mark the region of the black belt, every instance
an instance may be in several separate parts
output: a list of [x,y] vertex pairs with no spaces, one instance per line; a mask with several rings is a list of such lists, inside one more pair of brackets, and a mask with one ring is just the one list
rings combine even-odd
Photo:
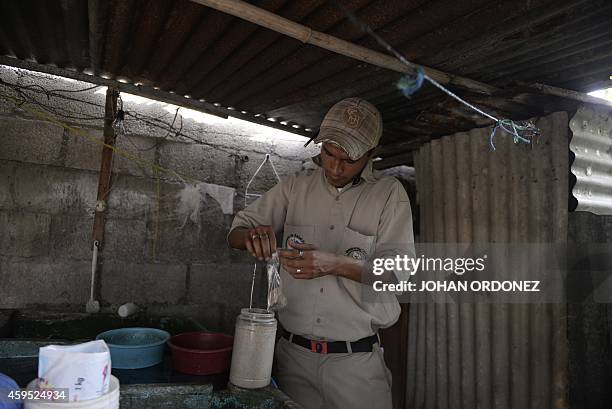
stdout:
[[[348,353],[347,341],[337,341],[327,342],[307,339],[299,335],[293,334],[281,328],[282,337],[297,345],[316,353],[326,354],[329,353]],[[353,342],[350,342],[351,352],[372,352],[372,346],[379,342],[377,333],[376,334],[371,336],[363,338]]]

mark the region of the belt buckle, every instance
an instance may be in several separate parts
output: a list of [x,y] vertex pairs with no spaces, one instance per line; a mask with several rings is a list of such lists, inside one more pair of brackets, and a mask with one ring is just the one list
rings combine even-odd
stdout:
[[317,353],[323,354],[327,354],[328,352],[328,346],[327,342],[326,342],[311,340],[311,351]]

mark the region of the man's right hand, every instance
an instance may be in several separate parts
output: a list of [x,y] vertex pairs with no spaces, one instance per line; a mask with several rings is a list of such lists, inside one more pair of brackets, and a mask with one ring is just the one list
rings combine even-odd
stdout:
[[229,242],[232,247],[241,249],[245,249],[254,257],[260,260],[264,260],[268,261],[276,250],[277,244],[274,229],[270,226],[258,226],[252,229],[236,228],[230,233]]

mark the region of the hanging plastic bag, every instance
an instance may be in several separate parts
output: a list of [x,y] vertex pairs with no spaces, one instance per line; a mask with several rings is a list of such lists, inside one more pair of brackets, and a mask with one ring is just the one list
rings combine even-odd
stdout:
[[64,346],[52,345],[41,347],[39,352],[38,381],[38,389],[67,388],[70,401],[78,401],[96,398],[108,392],[111,367],[111,361],[109,349],[105,342],[100,340],[80,344]]
[[269,310],[279,310],[283,308],[287,305],[287,300],[283,293],[281,279],[279,269],[280,265],[280,261],[277,253],[275,251],[267,264],[268,286],[267,309]]

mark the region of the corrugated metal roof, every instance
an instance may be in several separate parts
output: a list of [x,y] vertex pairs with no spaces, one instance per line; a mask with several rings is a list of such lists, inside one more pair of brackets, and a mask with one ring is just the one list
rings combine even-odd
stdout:
[[571,167],[572,174],[577,179],[571,193],[577,201],[576,211],[586,211],[601,215],[612,215],[612,110],[593,106],[581,106],[570,122],[570,128],[573,133],[570,149],[574,156],[574,160]]
[[[395,87],[399,75],[298,41],[242,20],[185,0],[24,0],[0,2],[0,54],[81,71],[86,70],[135,83],[139,83],[259,115],[317,130],[324,113],[333,103],[345,96],[361,96],[369,99],[381,109],[385,122],[384,145],[444,135],[486,124],[479,116],[467,111],[435,90],[426,87],[409,101]],[[529,102],[529,98],[516,99],[509,91],[518,84],[540,82],[587,92],[607,81],[612,70],[612,3],[607,0],[461,0],[341,0],[340,4],[360,18],[413,61],[455,74],[486,82],[504,89],[499,97],[486,97],[461,90],[461,94],[500,115],[519,119],[542,114],[558,108],[555,98],[545,104]],[[316,30],[380,51],[380,47],[350,22],[336,4],[322,0],[261,0],[250,3]]]

